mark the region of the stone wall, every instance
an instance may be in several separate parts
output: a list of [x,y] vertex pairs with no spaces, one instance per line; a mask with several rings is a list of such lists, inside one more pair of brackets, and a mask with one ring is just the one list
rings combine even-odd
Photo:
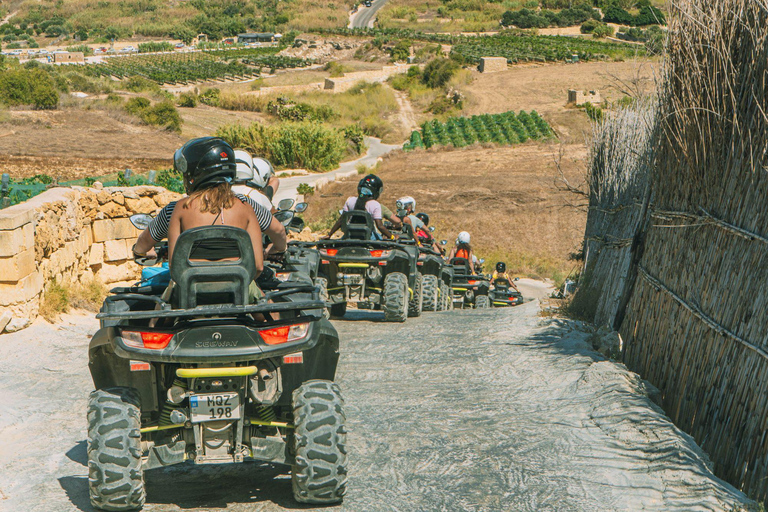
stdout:
[[503,71],[507,69],[507,59],[504,57],[482,57],[480,60],[479,71],[482,73],[486,73]]
[[568,103],[571,104],[582,105],[588,103],[597,104],[601,103],[602,99],[599,91],[592,91],[584,92],[586,91],[568,90]]
[[153,213],[179,196],[163,188],[143,186],[139,187],[85,188],[80,187],[51,189],[25,202],[0,211],[0,332],[11,332],[24,328],[36,318],[45,290],[55,281],[62,284],[75,284],[96,278],[107,284],[135,280],[140,276],[140,267],[133,262],[131,248],[139,233],[127,218],[134,213]]

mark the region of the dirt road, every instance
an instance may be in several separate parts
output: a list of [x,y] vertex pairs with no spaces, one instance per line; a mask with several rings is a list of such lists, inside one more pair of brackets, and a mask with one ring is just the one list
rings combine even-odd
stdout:
[[[565,322],[540,319],[536,301],[514,309],[428,314],[402,325],[383,324],[379,313],[354,311],[336,325],[343,339],[339,381],[346,396],[351,464],[349,491],[344,506],[324,510],[375,511],[486,511],[739,510],[746,500],[742,494],[711,475],[705,454],[647,398],[641,380],[622,366],[604,360],[584,342],[586,335]],[[0,510],[62,512],[89,511],[85,457],[85,404],[90,385],[86,363],[86,345],[97,323],[86,316],[68,316],[56,330],[44,323],[0,339],[0,463]],[[283,468],[252,464],[237,466],[184,466],[148,472],[148,512],[275,511],[301,508],[290,500],[290,478]]]
[[371,7],[366,7],[361,4],[358,11],[354,14],[350,16],[349,28],[373,28],[375,20],[375,15],[377,11],[383,7],[387,0],[373,0]]

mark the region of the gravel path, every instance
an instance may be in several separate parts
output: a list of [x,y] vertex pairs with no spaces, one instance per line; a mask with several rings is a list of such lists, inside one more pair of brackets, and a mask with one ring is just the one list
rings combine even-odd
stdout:
[[[487,511],[738,510],[746,497],[710,474],[706,455],[648,399],[641,380],[621,365],[603,360],[585,341],[587,335],[568,323],[540,318],[536,301],[514,309],[427,314],[401,325],[384,324],[380,313],[351,310],[346,319],[335,323],[343,339],[339,381],[347,401],[350,436],[350,486],[344,506],[324,510],[375,511]],[[97,322],[86,316],[66,316],[57,330],[42,322],[20,333],[0,336],[0,464],[0,511],[89,511],[85,459],[85,401],[91,386],[87,371],[86,346]],[[234,466],[181,466],[148,472],[148,511],[272,511],[303,508],[291,501],[289,474],[282,468],[257,464]]]

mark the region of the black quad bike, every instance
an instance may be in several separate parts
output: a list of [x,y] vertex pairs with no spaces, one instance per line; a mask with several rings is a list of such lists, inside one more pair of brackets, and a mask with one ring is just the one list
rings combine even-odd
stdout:
[[441,253],[437,252],[431,245],[424,244],[419,246],[419,259],[417,263],[419,272],[422,277],[421,290],[423,299],[423,311],[441,311],[445,309],[446,303],[445,299],[446,291],[445,285],[443,281],[443,273],[446,265]]
[[520,305],[524,303],[524,299],[521,293],[510,286],[506,279],[496,279],[493,283],[493,289],[490,290],[489,295],[492,307],[503,307]]
[[454,270],[453,283],[452,287],[454,307],[463,308],[476,308],[481,309],[490,307],[490,301],[488,296],[490,285],[488,278],[481,274],[472,274],[470,268],[470,264],[468,260],[464,258],[453,258],[450,263]]
[[322,240],[315,243],[321,258],[319,276],[327,280],[327,291],[333,317],[342,317],[346,312],[347,302],[356,302],[360,309],[383,310],[387,322],[403,322],[407,319],[412,298],[421,296],[415,292],[420,281],[417,270],[418,248],[414,245],[403,244],[392,241],[371,240],[375,229],[372,217],[365,211],[353,210],[342,214],[342,229],[344,236],[340,239]]
[[190,229],[179,236],[170,267],[171,287],[146,285],[112,290],[98,316],[102,324],[89,345],[89,367],[96,390],[91,393],[88,405],[88,457],[90,500],[95,509],[118,511],[139,509],[145,502],[144,470],[182,463],[214,464],[264,461],[291,466],[293,495],[298,502],[320,504],[339,503],[345,494],[347,478],[346,422],[339,388],[334,382],[339,342],[336,330],[321,314],[323,304],[315,287],[292,282],[279,283],[262,297],[248,291],[256,274],[251,240],[245,231],[225,225]]

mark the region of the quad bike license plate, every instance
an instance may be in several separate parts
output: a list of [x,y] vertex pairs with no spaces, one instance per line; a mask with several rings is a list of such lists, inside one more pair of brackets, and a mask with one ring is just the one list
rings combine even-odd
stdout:
[[189,398],[190,404],[191,419],[192,423],[196,423],[220,420],[240,419],[241,415],[240,399],[238,393],[218,393],[216,394],[204,394],[194,395]]

